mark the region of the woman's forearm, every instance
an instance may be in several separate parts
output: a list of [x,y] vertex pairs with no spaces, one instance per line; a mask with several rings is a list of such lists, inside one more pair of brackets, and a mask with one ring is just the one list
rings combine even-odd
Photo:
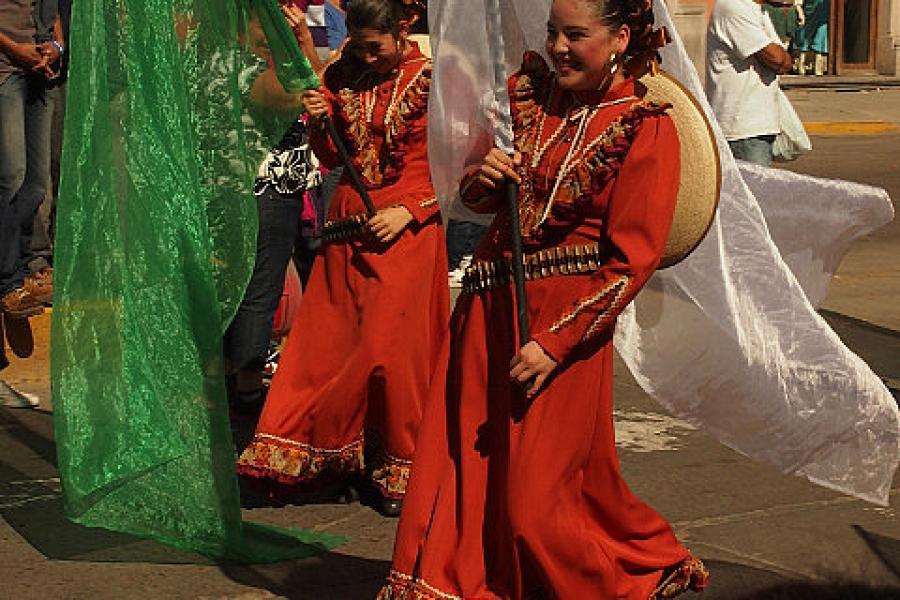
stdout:
[[258,106],[283,113],[292,113],[299,114],[303,108],[302,94],[287,93],[278,78],[275,68],[271,68],[262,72],[253,83],[250,93],[251,102]]

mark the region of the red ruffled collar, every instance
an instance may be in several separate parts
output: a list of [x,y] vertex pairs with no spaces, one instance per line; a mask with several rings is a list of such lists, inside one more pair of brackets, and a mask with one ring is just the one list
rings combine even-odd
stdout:
[[635,80],[632,78],[626,78],[625,80],[611,87],[604,92],[598,91],[585,91],[569,92],[583,104],[588,105],[596,105],[605,102],[609,102],[619,100],[630,97],[635,95]]

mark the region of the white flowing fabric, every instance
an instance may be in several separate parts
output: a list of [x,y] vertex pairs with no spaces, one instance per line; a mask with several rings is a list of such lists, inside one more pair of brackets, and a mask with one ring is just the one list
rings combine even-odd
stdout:
[[824,299],[829,285],[844,255],[854,240],[866,235],[890,222],[894,215],[893,207],[886,191],[880,188],[845,181],[821,179],[745,162],[737,161],[741,176],[760,205],[772,238],[785,261],[799,282],[813,306],[818,307]]
[[[720,148],[723,177],[722,196],[716,221],[701,246],[683,263],[658,273],[619,319],[614,343],[640,385],[668,410],[711,434],[724,444],[752,458],[771,463],[784,472],[805,477],[818,484],[885,506],[900,454],[900,413],[889,391],[865,363],[850,351],[812,307],[822,300],[830,278],[852,240],[890,221],[894,212],[884,190],[844,182],[823,180],[750,165],[737,166],[706,101],[700,81],[662,1],[654,0],[656,25],[667,27],[674,40],[662,50],[662,66],[694,93],[714,125]],[[431,0],[429,14],[435,65],[430,110],[429,146],[434,183],[440,200],[453,213],[458,182],[467,160],[485,154],[492,124],[491,60],[481,4],[467,0]],[[550,0],[500,0],[507,72],[515,72],[525,49],[542,49]]]

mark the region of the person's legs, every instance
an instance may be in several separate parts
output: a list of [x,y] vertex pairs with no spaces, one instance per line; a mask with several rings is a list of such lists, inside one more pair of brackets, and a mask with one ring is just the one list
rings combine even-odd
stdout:
[[26,273],[21,268],[19,252],[20,244],[20,229],[16,220],[17,211],[15,205],[16,196],[25,179],[26,171],[25,113],[26,84],[23,76],[13,74],[0,84],[0,296],[22,287]]
[[454,270],[459,266],[464,256],[472,255],[477,246],[488,227],[476,223],[451,219],[448,221],[446,233],[447,237],[447,247],[449,270]]
[[18,193],[16,202],[18,206],[21,231],[21,256],[26,272],[33,273],[49,266],[46,260],[36,255],[32,249],[32,240],[35,236],[35,223],[39,208],[44,201],[50,188],[51,137],[54,103],[56,96],[55,90],[48,89],[42,80],[33,77],[29,82],[24,109],[26,150],[27,154],[25,179]]
[[273,317],[282,293],[286,269],[292,254],[297,234],[297,224],[300,218],[301,202],[299,198],[284,197],[268,189],[263,195],[257,197],[259,216],[259,228],[256,263],[245,295],[235,317],[225,334],[225,355],[236,375],[235,387],[237,392],[249,392],[261,388],[263,371],[271,335]]
[[34,234],[31,241],[31,255],[28,267],[33,273],[52,265],[53,244],[55,235],[55,223],[56,203],[59,189],[60,165],[66,96],[66,83],[48,92],[53,98],[53,106],[50,136],[50,176],[49,189],[39,207],[34,220]]
[[775,137],[774,135],[766,135],[730,141],[728,143],[735,159],[738,159],[764,166],[770,166],[773,158],[772,149]]

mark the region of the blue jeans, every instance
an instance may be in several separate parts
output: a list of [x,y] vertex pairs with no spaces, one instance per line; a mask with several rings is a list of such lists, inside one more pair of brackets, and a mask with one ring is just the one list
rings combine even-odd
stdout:
[[450,219],[447,224],[446,235],[449,270],[453,270],[458,267],[462,258],[467,255],[471,255],[477,247],[488,228],[480,224],[466,221]]
[[50,175],[51,128],[54,97],[43,78],[14,73],[0,84],[0,296],[22,286],[28,272],[35,215],[46,194]]
[[234,319],[226,331],[224,338],[224,353],[235,369],[260,370],[264,368],[272,330],[274,314],[282,294],[287,266],[294,252],[299,233],[302,198],[282,196],[270,188],[256,198],[259,217],[259,228],[255,266],[247,290]]
[[773,160],[772,149],[775,138],[774,134],[729,141],[728,143],[733,154],[734,158],[758,164],[764,166],[770,166]]

